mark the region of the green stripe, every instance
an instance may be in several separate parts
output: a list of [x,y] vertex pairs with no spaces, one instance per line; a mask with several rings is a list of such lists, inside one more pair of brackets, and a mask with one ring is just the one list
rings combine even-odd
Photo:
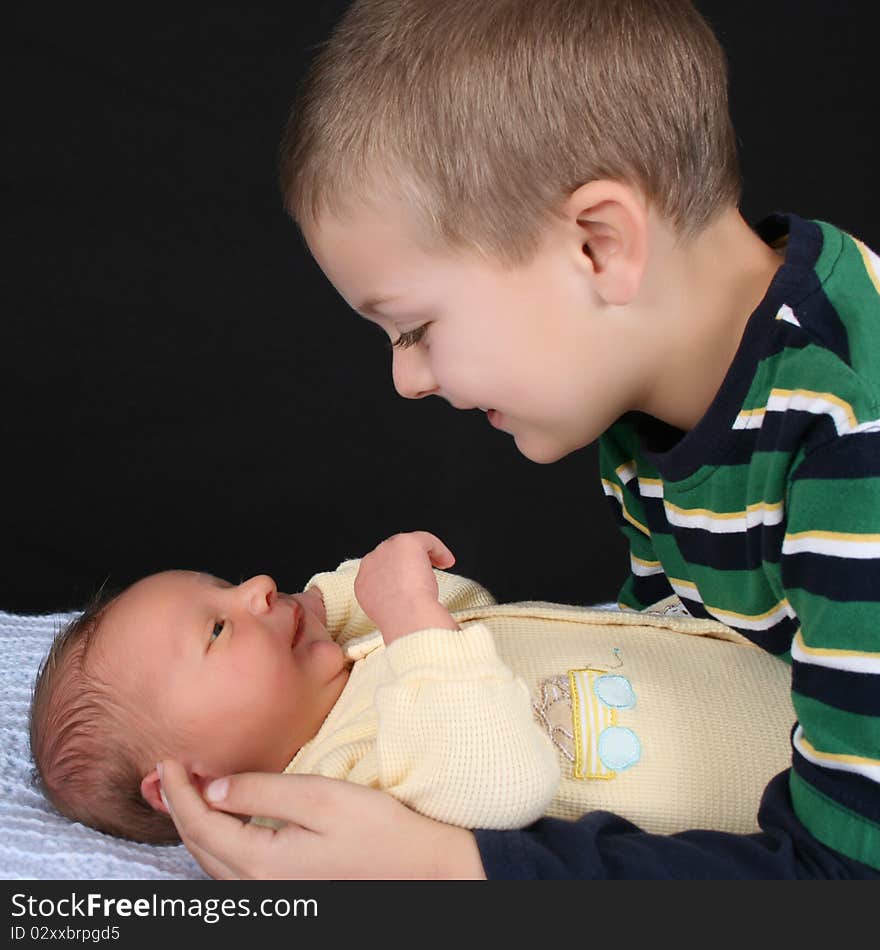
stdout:
[[[781,596],[772,590],[768,583],[768,575],[778,573],[772,570],[775,566],[769,565],[749,570],[722,570],[704,565],[688,565],[676,552],[678,565],[681,571],[679,575],[672,574],[672,567],[668,572],[673,576],[692,579],[700,590],[704,604],[750,616],[759,616],[779,606]],[[662,545],[662,561],[667,564],[667,547]],[[674,561],[673,552],[674,542],[670,542],[669,561]],[[659,540],[656,547],[661,548]]]
[[859,601],[832,601],[825,597],[802,590],[791,590],[788,595],[792,605],[799,617],[808,618],[807,628],[802,632],[806,645],[830,649],[840,649],[867,652],[874,652],[880,649],[877,633],[878,603]]
[[817,221],[813,222],[821,229],[823,242],[819,255],[815,264],[814,269],[821,282],[824,283],[829,280],[844,250],[844,233],[838,228],[825,222]]
[[847,856],[880,870],[880,826],[853,812],[821,793],[792,770],[789,782],[792,802],[796,815],[815,838],[827,846]]
[[843,239],[839,260],[825,286],[826,294],[833,299],[835,308],[846,327],[851,340],[858,339],[858,345],[851,348],[850,356],[853,369],[870,380],[876,380],[877,354],[880,350],[880,298],[866,269],[865,260],[852,238],[847,234]]
[[[744,409],[763,409],[772,389],[801,390],[822,393],[831,393],[850,406],[858,422],[869,421],[876,417],[876,402],[873,387],[866,389],[863,379],[843,364],[836,354],[815,344],[811,344],[799,350],[788,348],[761,361],[756,379],[743,404]],[[867,349],[876,358],[876,350],[872,340]]]
[[819,752],[875,758],[880,747],[880,720],[876,717],[845,711],[793,691],[792,700],[797,716],[811,745]]
[[[790,508],[787,514],[787,534],[809,530],[823,530],[859,534],[880,534],[880,478],[872,476],[858,478],[845,478],[797,479],[792,483]],[[829,505],[829,493],[833,493],[834,505]]]

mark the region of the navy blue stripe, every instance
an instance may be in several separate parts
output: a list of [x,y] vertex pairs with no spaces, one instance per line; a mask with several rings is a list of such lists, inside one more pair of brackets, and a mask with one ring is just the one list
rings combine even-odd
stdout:
[[673,527],[676,542],[683,558],[690,564],[696,564],[720,570],[744,570],[757,569],[768,563],[778,561],[785,532],[785,523],[774,525],[758,525],[743,532],[726,534],[714,533],[705,529]]
[[836,769],[828,769],[817,766],[805,759],[795,748],[793,752],[792,765],[796,772],[815,789],[832,800],[876,823],[880,823],[880,787],[875,783],[860,775]]
[[665,510],[662,498],[658,498],[641,496],[641,502],[646,526],[648,527],[652,535],[669,535],[673,532],[666,518]]
[[786,590],[801,589],[840,602],[853,601],[880,602],[880,560],[835,557],[808,552],[785,555],[782,562],[782,581]]
[[848,436],[844,439],[836,440],[833,453],[820,451],[808,457],[799,465],[794,474],[793,485],[803,480],[810,479],[867,478],[880,477],[880,432],[865,432]]
[[870,674],[839,670],[808,663],[794,661],[792,665],[793,674],[792,691],[847,712],[869,716],[880,716],[880,677]]
[[796,316],[802,327],[817,343],[831,351],[850,367],[852,363],[847,331],[835,308],[828,299],[823,289],[803,300],[797,307]]
[[837,437],[837,431],[832,418],[827,414],[817,414],[795,409],[788,409],[783,412],[770,411],[765,414],[756,447],[757,451],[779,452],[792,455],[804,448],[809,450],[826,444]]
[[664,573],[644,576],[633,575],[633,583],[632,587],[633,593],[640,603],[648,607],[668,597],[674,593]]

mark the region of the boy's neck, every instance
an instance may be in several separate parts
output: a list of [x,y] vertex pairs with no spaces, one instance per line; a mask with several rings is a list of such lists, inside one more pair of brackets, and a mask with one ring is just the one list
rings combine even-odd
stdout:
[[765,295],[784,257],[764,243],[734,208],[722,215],[689,243],[678,246],[670,230],[654,220],[651,235],[653,252],[640,297],[644,303],[652,365],[637,408],[684,431],[694,428],[712,403],[728,371],[739,346],[748,320]]

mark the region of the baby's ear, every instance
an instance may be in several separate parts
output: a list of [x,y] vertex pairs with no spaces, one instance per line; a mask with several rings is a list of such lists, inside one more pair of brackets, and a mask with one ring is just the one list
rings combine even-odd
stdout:
[[162,799],[161,790],[161,785],[158,772],[154,767],[142,780],[140,788],[142,796],[151,806],[153,809],[168,814],[168,809]]
[[[160,780],[157,769],[153,768],[142,780],[140,788],[142,796],[155,810],[168,814],[169,810],[162,797]],[[206,787],[217,776],[210,776],[202,775],[196,772],[190,772],[189,777],[202,796]]]

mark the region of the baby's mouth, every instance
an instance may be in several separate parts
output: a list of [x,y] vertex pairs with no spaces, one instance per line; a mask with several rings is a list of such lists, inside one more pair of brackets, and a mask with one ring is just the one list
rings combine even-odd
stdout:
[[301,605],[293,601],[294,612],[293,619],[293,634],[291,644],[291,650],[295,649],[302,636],[304,630],[305,612]]

